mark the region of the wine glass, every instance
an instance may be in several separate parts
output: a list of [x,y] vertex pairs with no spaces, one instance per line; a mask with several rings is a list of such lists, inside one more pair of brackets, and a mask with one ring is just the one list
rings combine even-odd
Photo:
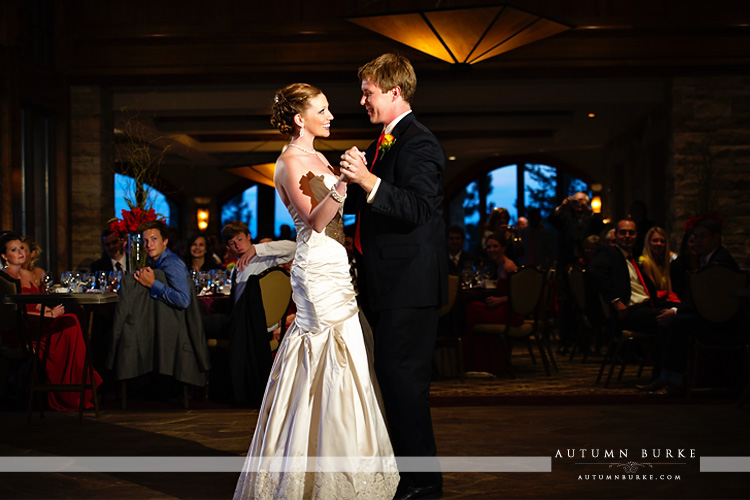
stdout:
[[77,272],[71,272],[70,275],[68,287],[71,293],[77,292],[79,285],[81,282],[81,273]]
[[465,288],[471,288],[475,275],[473,266],[465,266],[460,274],[460,278]]
[[88,273],[83,273],[82,277],[81,282],[83,286],[83,291],[86,291],[95,288],[97,278],[95,273],[91,273],[87,272]]
[[198,272],[199,278],[198,277],[199,282],[199,295],[207,293],[207,286],[209,283],[209,276],[207,272]]
[[117,270],[109,271],[108,278],[108,291],[115,291],[119,290],[120,283],[122,278],[122,271]]
[[52,276],[48,273],[44,273],[42,280],[43,293],[49,293],[53,284],[53,280]]
[[108,281],[108,277],[106,272],[102,271],[97,271],[96,274],[96,287],[100,290],[104,291],[107,285]]
[[66,271],[61,274],[61,284],[64,288],[68,288],[69,290],[70,281],[72,274],[70,271]]

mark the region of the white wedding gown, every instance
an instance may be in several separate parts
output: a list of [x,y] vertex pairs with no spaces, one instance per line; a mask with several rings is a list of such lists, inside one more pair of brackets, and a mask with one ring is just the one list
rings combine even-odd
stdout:
[[[318,234],[304,223],[293,207],[288,206],[297,230],[297,249],[291,273],[291,280],[297,315],[280,345],[271,371],[254,436],[234,494],[234,499],[318,499],[322,500],[355,499],[392,499],[399,481],[395,459],[374,386],[355,295],[345,248],[335,237],[343,241],[341,211],[325,231]],[[336,179],[332,174],[312,178],[310,185],[316,199],[323,200]]]

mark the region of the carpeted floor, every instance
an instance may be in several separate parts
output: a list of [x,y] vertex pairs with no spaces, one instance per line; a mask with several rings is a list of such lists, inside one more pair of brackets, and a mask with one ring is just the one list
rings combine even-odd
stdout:
[[[525,351],[514,352],[515,379],[470,373],[462,379],[435,380],[431,401],[439,457],[551,457],[551,471],[535,473],[511,472],[444,472],[444,499],[705,498],[748,498],[749,472],[716,474],[701,472],[701,457],[722,456],[750,457],[746,436],[750,413],[736,406],[737,391],[699,390],[692,398],[656,397],[638,393],[633,385],[648,378],[636,378],[636,367],[629,367],[621,381],[614,381],[609,388],[594,384],[601,357],[591,357],[587,363],[558,357],[559,371],[547,377],[540,365],[532,365]],[[179,401],[161,402],[131,400],[128,411],[122,411],[116,401],[107,402],[99,419],[89,411],[80,425],[75,414],[48,412],[42,420],[36,412],[30,425],[23,410],[1,411],[0,458],[33,456],[214,457],[242,457],[249,447],[258,411],[195,399],[186,412]],[[0,473],[0,498],[57,499],[214,499],[231,498],[238,472],[192,473],[167,472],[131,473],[113,471],[90,473]],[[627,461],[568,457],[571,450],[575,454],[602,449],[628,449],[641,472],[636,479],[617,474]],[[678,461],[644,460],[635,455],[643,450],[694,449],[696,457]]]

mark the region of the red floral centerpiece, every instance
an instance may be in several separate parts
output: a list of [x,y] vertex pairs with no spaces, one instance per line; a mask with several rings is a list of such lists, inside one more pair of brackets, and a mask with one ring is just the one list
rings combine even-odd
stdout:
[[142,223],[159,219],[159,216],[153,208],[146,209],[138,207],[131,207],[130,210],[121,210],[122,219],[114,218],[109,221],[109,227],[111,231],[116,232],[123,238],[127,238],[127,242],[126,251],[129,256],[130,271],[134,271],[145,267],[146,254],[143,250],[141,235],[138,231],[138,228]]

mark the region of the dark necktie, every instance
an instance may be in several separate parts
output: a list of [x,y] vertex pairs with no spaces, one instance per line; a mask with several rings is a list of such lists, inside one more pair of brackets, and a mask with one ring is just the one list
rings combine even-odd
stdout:
[[[355,231],[354,241],[354,245],[360,254],[362,254],[361,242],[360,235],[360,225],[361,211],[357,217],[357,223]],[[380,147],[384,139],[385,133],[383,130],[380,135],[377,143],[374,157],[369,169],[371,173],[374,165],[378,158]]]
[[121,272],[123,269],[122,264],[120,262],[116,262],[115,267],[116,270]]

